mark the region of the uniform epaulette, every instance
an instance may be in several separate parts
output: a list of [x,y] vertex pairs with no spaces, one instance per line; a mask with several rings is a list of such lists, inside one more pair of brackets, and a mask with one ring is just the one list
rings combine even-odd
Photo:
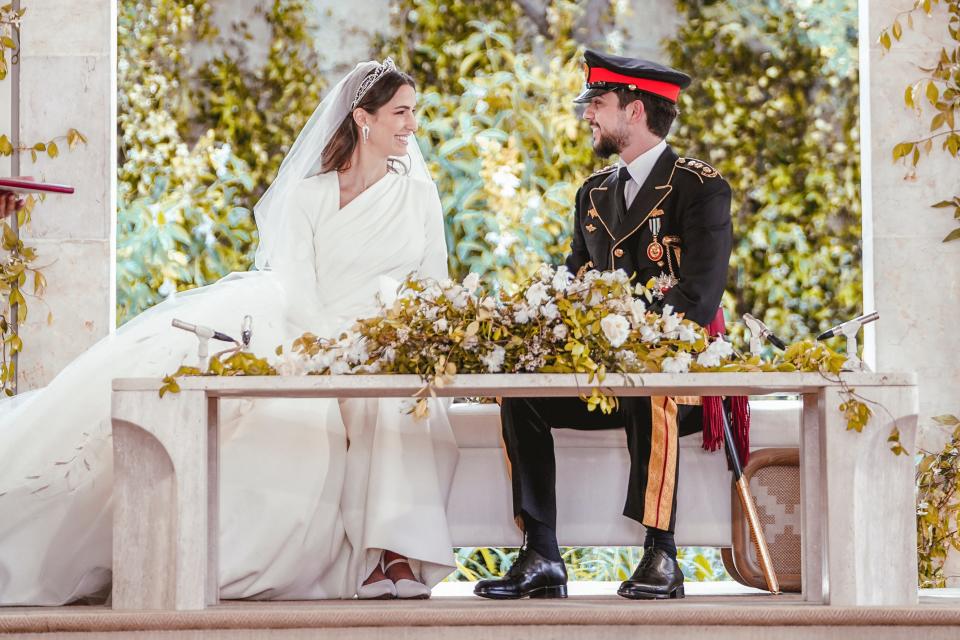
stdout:
[[613,171],[618,168],[618,164],[613,164],[598,170],[593,173],[589,176],[588,176],[587,180],[591,179],[599,175],[605,174]]
[[676,162],[675,166],[689,171],[700,177],[701,181],[705,178],[712,178],[721,177],[719,172],[712,166],[700,160],[693,158],[680,157]]

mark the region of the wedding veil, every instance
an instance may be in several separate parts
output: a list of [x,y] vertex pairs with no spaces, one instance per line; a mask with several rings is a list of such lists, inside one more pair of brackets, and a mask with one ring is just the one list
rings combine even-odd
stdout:
[[[290,195],[301,181],[320,172],[322,152],[343,121],[351,111],[351,105],[364,78],[382,64],[375,61],[360,62],[353,70],[337,83],[316,108],[282,162],[276,178],[255,206],[254,213],[259,235],[259,244],[256,252],[255,265],[258,270],[270,269],[273,257],[284,248],[277,245],[277,237]],[[409,166],[408,175],[413,178],[433,182],[415,138],[412,134],[408,139],[408,159],[402,158],[402,163]]]

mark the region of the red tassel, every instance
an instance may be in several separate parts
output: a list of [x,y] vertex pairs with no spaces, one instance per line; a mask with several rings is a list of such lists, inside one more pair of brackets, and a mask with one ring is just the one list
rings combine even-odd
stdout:
[[716,451],[720,449],[723,443],[723,406],[721,397],[712,396],[702,398],[703,448],[709,451]]
[[[750,415],[748,399],[746,396],[735,396],[730,398],[733,416],[731,426],[732,434],[742,468],[745,468],[749,460],[749,437]],[[723,443],[722,413],[723,409],[722,399],[718,397],[704,397],[702,401],[703,439],[703,448],[710,451],[717,451]],[[724,335],[726,330],[723,309],[719,308],[715,316],[705,328],[709,336],[714,337]]]
[[744,396],[735,396],[731,398],[731,404],[733,417],[731,426],[733,433],[733,437],[741,465],[741,468],[746,468],[750,457],[749,433],[750,423],[750,413],[748,397]]

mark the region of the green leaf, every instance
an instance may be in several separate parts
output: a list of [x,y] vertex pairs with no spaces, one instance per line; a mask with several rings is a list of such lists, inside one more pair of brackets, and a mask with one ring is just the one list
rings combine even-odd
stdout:
[[936,105],[939,99],[939,90],[936,84],[932,82],[928,82],[926,90],[926,96],[931,105],[937,106]]
[[944,238],[943,242],[949,242],[955,240],[960,239],[960,227],[952,231]]

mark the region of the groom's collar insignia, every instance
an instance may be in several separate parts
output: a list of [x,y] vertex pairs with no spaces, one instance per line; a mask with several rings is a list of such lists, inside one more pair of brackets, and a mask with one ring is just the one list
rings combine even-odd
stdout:
[[647,60],[623,57],[591,50],[585,52],[586,89],[573,101],[580,103],[588,103],[592,98],[617,89],[627,89],[633,91],[641,91],[676,103],[681,90],[689,86],[691,78],[684,73],[661,64]]

